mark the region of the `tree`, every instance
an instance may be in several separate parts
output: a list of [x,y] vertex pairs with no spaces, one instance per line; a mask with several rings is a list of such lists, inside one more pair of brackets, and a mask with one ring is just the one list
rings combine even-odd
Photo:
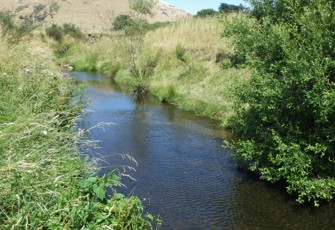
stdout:
[[147,17],[153,16],[153,9],[156,4],[156,0],[130,0],[130,6],[131,12],[129,18],[127,17],[130,23],[123,27],[122,31],[118,31],[124,33],[117,36],[125,52],[127,58],[126,62],[129,66],[130,71],[136,82],[134,89],[135,94],[141,94],[147,92],[147,77],[151,74],[154,67],[157,63],[157,54],[150,52],[146,53],[143,40],[147,29]]
[[242,11],[244,9],[243,5],[236,6],[236,5],[224,3],[221,3],[219,7],[219,12],[226,12],[224,13],[235,12]]
[[325,0],[305,1],[283,0],[250,0],[251,10],[249,14],[233,21],[225,32],[226,36],[234,37],[234,44],[237,53],[253,71],[251,79],[242,84],[235,87],[234,94],[236,98],[235,115],[231,120],[230,124],[234,133],[241,138],[237,141],[232,141],[228,144],[236,149],[234,157],[241,167],[247,167],[251,170],[259,173],[261,178],[271,182],[284,181],[287,185],[287,192],[297,194],[297,202],[312,201],[317,206],[320,199],[332,199],[335,193],[335,51],[334,29],[335,25],[335,2]]
[[212,16],[218,13],[218,12],[212,9],[204,9],[199,11],[198,11],[196,15],[196,17],[203,17]]

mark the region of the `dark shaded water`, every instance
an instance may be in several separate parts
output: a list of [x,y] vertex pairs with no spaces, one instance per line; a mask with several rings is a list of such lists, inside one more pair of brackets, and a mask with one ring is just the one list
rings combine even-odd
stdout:
[[86,129],[95,126],[101,122],[113,122],[113,125],[92,129],[90,133],[90,138],[101,141],[99,145],[100,149],[95,150],[94,155],[101,158],[102,172],[107,172],[116,167],[122,165],[134,166],[133,163],[121,159],[117,154],[129,154],[139,162],[135,172],[128,172],[136,181],[124,178],[123,182],[128,186],[120,191],[132,193],[142,198],[148,212],[160,216],[164,223],[161,229],[174,229],[178,230],[197,229],[335,229],[335,211],[334,204],[325,205],[317,209],[299,206],[281,190],[251,177],[236,170],[230,156],[231,150],[221,148],[223,138],[228,134],[218,129],[213,121],[197,117],[190,113],[182,112],[172,106],[164,105],[152,98],[136,102],[132,96],[122,92],[107,78],[95,74],[83,73],[74,73],[78,81],[85,81],[89,85],[87,95],[91,100],[90,106],[86,108],[86,114],[78,122],[79,128]]

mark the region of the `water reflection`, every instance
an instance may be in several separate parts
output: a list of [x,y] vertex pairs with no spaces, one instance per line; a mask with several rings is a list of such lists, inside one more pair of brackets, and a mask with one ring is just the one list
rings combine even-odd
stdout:
[[137,195],[145,199],[146,209],[152,213],[160,215],[164,222],[162,229],[291,229],[332,229],[335,223],[333,204],[316,209],[297,206],[293,199],[288,197],[282,190],[256,180],[249,176],[236,170],[230,156],[231,150],[222,148],[222,140],[226,133],[218,128],[213,121],[197,117],[190,113],[181,112],[170,105],[163,105],[153,98],[146,98],[140,101],[134,101],[133,97],[124,93],[107,78],[98,75],[83,73],[77,73],[76,78],[89,84],[87,95],[92,101],[85,115],[78,123],[79,128],[87,129],[101,122],[113,122],[114,124],[103,129],[94,129],[89,133],[92,139],[101,140],[100,147],[94,154],[103,157],[105,161],[101,163],[103,172],[107,172],[113,168],[122,165],[136,166],[115,156],[116,154],[125,153],[129,154],[137,160],[139,165],[136,172],[130,174],[137,179],[135,182],[126,178],[122,181],[128,186],[121,191],[129,194],[132,190]]

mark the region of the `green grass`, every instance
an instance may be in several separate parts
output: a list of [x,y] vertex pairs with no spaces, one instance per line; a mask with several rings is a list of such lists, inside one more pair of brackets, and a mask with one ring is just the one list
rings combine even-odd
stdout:
[[[1,229],[151,229],[154,218],[150,215],[144,215],[141,201],[136,197],[126,197],[116,192],[115,187],[120,185],[120,178],[114,173],[99,178],[95,176],[95,167],[83,158],[77,147],[86,145],[81,138],[84,132],[76,129],[75,121],[80,114],[81,104],[74,105],[73,101],[79,101],[83,91],[69,78],[59,75],[60,71],[52,61],[52,56],[40,41],[32,40],[9,46],[5,39],[0,39],[0,175],[0,223]],[[111,188],[112,195],[108,195],[107,187]]]
[[[237,69],[230,66],[229,58],[234,50],[229,46],[230,40],[221,37],[225,25],[216,17],[194,18],[169,24],[146,33],[141,53],[135,55],[137,67],[144,77],[145,85],[148,86],[150,92],[162,101],[172,103],[184,110],[192,111],[198,114],[219,120],[224,123],[232,116],[234,100],[231,93],[231,86],[249,78],[251,72],[247,69]],[[74,45],[61,61],[74,65],[75,70],[94,70],[114,76],[117,83],[128,85],[137,85],[137,80],[131,77],[129,58],[126,54],[127,50],[124,46],[124,38],[112,35],[112,39],[104,38],[89,44],[84,42]],[[229,14],[228,19],[233,18]]]

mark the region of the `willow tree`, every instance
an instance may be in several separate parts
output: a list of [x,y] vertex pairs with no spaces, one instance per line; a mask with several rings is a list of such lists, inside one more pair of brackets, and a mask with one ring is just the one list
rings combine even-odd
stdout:
[[235,115],[232,119],[230,125],[240,139],[228,143],[236,149],[235,158],[241,167],[246,167],[259,173],[261,178],[273,182],[284,181],[287,186],[287,191],[296,195],[298,202],[313,201],[316,206],[320,200],[331,200],[335,193],[335,40],[335,2],[327,0],[316,0],[312,1],[298,0],[248,0],[251,7],[248,13],[232,22],[224,34],[233,37],[236,55],[253,70],[252,78],[235,87],[234,94],[236,98]]

